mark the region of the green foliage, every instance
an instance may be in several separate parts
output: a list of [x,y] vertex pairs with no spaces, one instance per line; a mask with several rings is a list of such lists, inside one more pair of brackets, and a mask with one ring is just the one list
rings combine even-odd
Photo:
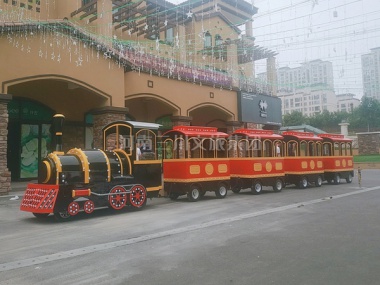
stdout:
[[330,112],[326,110],[322,112],[309,117],[302,115],[302,113],[297,111],[283,116],[283,126],[293,126],[305,124],[321,129],[327,132],[339,132],[340,130],[339,124],[344,121],[350,123],[349,130],[353,132],[380,131],[380,102],[371,98],[363,97],[361,104],[350,113],[344,112]]
[[380,155],[358,155],[353,157],[355,163],[360,162],[366,163],[373,162],[380,162]]
[[289,114],[284,115],[283,120],[283,125],[286,126],[295,126],[299,125],[306,124],[306,117],[301,113],[303,112],[296,111]]

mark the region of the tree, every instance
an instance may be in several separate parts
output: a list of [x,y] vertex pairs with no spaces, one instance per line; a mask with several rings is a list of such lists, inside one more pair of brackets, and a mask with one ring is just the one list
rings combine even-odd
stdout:
[[358,107],[358,111],[359,119],[361,123],[366,123],[364,124],[367,128],[368,132],[372,131],[377,130],[380,128],[380,102],[377,100],[370,97],[363,97],[360,106]]
[[283,118],[283,126],[295,126],[305,124],[307,120],[305,116],[301,113],[303,112],[295,111],[289,114],[285,114]]

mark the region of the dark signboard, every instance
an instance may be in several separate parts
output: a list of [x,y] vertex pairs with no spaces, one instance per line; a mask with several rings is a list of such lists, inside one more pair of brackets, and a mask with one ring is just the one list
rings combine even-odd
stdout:
[[282,126],[282,114],[281,99],[277,97],[273,96],[264,95],[245,92],[238,92],[238,102],[239,120],[243,122],[248,122],[267,125],[278,126]]

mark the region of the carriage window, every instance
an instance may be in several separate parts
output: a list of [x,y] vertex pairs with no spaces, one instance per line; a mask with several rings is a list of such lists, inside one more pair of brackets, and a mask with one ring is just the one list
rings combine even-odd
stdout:
[[261,157],[262,151],[261,152],[262,148],[262,142],[260,141],[261,140],[255,139],[251,141],[250,146],[252,150],[252,153],[253,157]]
[[333,146],[329,143],[324,143],[323,146],[323,155],[326,156],[331,156],[332,154],[331,147]]
[[272,142],[268,140],[265,140],[263,143],[264,148],[263,151],[263,156],[266,157],[272,157],[272,152],[273,154],[272,147],[273,149],[272,145]]
[[128,155],[131,155],[132,142],[133,142],[131,133],[131,129],[129,126],[121,125],[114,125],[109,128],[105,130],[104,131],[104,137],[103,148],[107,150],[122,149],[126,151]]
[[322,154],[322,146],[321,142],[317,142],[316,145],[316,154],[314,155],[318,156],[321,156]]
[[216,142],[216,157],[221,158],[227,158],[228,156],[228,145],[227,140],[223,139],[217,139]]
[[274,157],[279,157],[283,156],[283,146],[281,142],[277,140],[277,141],[272,142],[274,143],[273,154]]
[[228,143],[228,156],[231,157],[237,157],[237,144],[236,140],[229,140]]
[[202,146],[203,158],[214,158],[215,156],[215,141],[212,139],[204,139],[202,142]]
[[303,141],[300,143],[300,156],[307,156],[307,142]]
[[188,141],[188,157],[191,158],[200,158],[201,156],[201,143],[199,139],[195,138],[190,138]]
[[290,156],[297,156],[297,143],[294,141],[289,141],[287,144],[287,155]]
[[127,154],[131,155],[133,147],[133,142],[131,132],[131,130],[129,126],[125,126],[121,125],[118,128],[118,134],[119,138],[117,148],[119,148],[124,150],[128,153]]
[[173,141],[171,140],[166,140],[164,144],[164,159],[172,159],[173,157]]
[[174,159],[178,159],[185,158],[185,143],[183,138],[177,138],[174,143],[173,153],[173,157]]
[[247,140],[243,139],[238,142],[238,157],[249,157],[249,145]]
[[352,144],[351,143],[347,143],[347,155],[352,156],[353,155],[352,150]]
[[309,143],[308,156],[316,156],[315,142],[311,141]]
[[340,156],[341,154],[341,147],[339,143],[334,143],[334,156]]
[[136,139],[137,147],[139,147],[141,152],[141,160],[152,160],[156,159],[156,136],[154,132],[150,130],[146,129],[142,129],[136,133]]

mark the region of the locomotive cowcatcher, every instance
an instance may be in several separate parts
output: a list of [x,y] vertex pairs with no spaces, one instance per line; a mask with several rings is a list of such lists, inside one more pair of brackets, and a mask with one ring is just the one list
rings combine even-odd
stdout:
[[[40,166],[37,184],[28,184],[26,191],[20,206],[21,210],[31,212],[38,218],[46,217],[52,213],[59,220],[67,220],[76,215],[80,211],[90,214],[97,208],[107,206],[116,210],[122,210],[126,205],[138,210],[146,206],[147,198],[157,196],[162,187],[162,166],[157,154],[156,145],[158,124],[130,121],[120,121],[109,124],[103,128],[103,149],[83,149],[75,148],[71,149],[65,154],[62,150],[62,134],[64,119],[64,115],[58,114],[53,117],[53,125],[56,142],[56,150],[43,159]],[[139,144],[144,144],[145,152],[137,157],[140,152],[136,149]]]

